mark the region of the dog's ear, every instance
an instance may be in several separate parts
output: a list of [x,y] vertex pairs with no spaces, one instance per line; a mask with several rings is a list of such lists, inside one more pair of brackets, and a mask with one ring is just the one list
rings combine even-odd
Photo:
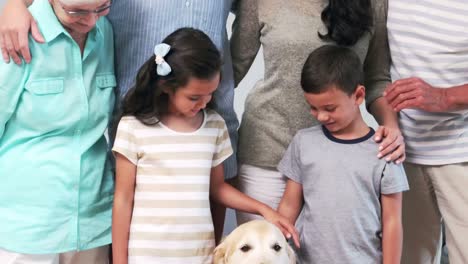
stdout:
[[226,245],[225,241],[223,242],[215,248],[213,255],[213,264],[226,264],[226,260],[225,262],[226,256]]
[[290,245],[288,243],[286,248],[288,256],[290,261],[289,264],[296,264],[296,255],[294,251]]

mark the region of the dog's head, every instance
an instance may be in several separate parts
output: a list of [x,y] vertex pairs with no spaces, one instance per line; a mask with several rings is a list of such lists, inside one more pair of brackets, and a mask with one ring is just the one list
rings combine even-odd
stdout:
[[296,264],[296,257],[294,252],[287,242],[280,230],[275,226],[267,221],[259,220],[255,220],[244,224],[235,229],[214,251],[214,264]]

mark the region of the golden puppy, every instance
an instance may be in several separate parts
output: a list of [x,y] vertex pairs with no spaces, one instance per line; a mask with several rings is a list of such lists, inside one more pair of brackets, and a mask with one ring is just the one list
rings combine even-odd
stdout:
[[294,252],[287,242],[281,231],[275,225],[263,220],[254,220],[241,225],[232,232],[215,250],[213,264],[296,264],[296,257]]

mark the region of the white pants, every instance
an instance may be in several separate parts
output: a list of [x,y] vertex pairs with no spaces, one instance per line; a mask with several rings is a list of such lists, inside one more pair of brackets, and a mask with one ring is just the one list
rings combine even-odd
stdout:
[[[238,170],[239,170],[237,186],[240,191],[249,196],[268,205],[276,210],[278,207],[284,192],[286,183],[286,180],[281,173],[274,169],[252,166],[253,165],[240,164]],[[237,219],[237,224],[239,225],[255,219],[262,219],[262,216],[236,211]]]
[[3,264],[109,264],[109,245],[82,251],[72,251],[63,253],[53,254],[24,254],[7,251],[0,248],[0,263]]

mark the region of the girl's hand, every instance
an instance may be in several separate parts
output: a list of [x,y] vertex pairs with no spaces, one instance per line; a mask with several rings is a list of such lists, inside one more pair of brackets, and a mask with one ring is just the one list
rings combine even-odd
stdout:
[[398,128],[394,128],[382,126],[380,126],[377,130],[375,134],[374,139],[376,142],[380,143],[379,150],[378,158],[385,157],[386,161],[393,161],[397,164],[401,163],[405,160],[406,156],[405,151],[405,146],[404,139],[401,132]]
[[287,239],[288,239],[292,238],[297,248],[300,248],[299,236],[293,224],[285,217],[284,217],[269,207],[267,207],[264,211],[260,212],[265,219],[278,227]]

